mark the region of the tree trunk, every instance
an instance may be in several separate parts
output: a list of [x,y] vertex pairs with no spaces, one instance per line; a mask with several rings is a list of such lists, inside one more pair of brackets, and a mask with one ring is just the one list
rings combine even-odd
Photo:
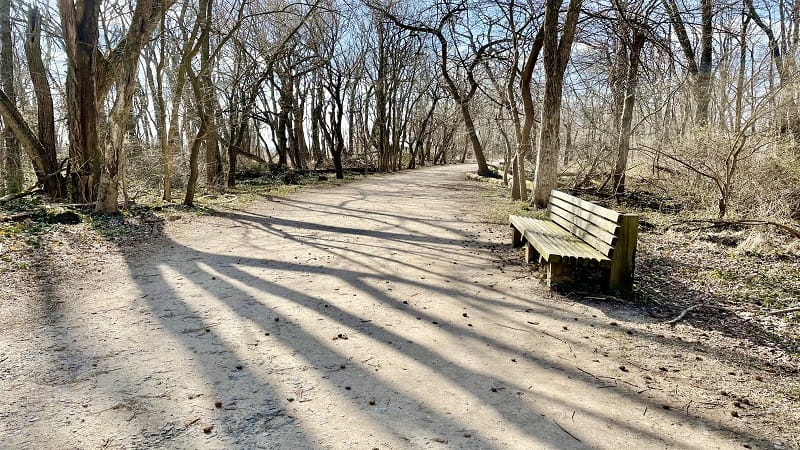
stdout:
[[470,95],[464,96],[450,76],[448,70],[447,64],[448,58],[447,42],[443,34],[440,31],[437,35],[440,42],[440,67],[448,89],[455,102],[459,105],[461,111],[469,141],[471,143],[474,156],[478,165],[478,175],[483,176],[490,176],[491,172],[487,164],[481,143],[476,130],[471,112],[469,107]]
[[[166,202],[172,202],[171,186],[172,176],[172,156],[171,147],[168,139],[167,120],[166,102],[164,94],[164,66],[166,62],[165,12],[162,11],[159,40],[159,53],[155,71],[155,95],[156,117],[156,124],[159,146],[161,151],[163,168],[163,200]],[[172,94],[180,96],[183,92],[175,92]],[[178,78],[183,76],[179,73]]]
[[[320,141],[320,136],[319,123],[324,120],[323,113],[323,98],[322,85],[319,73],[315,74],[317,86],[313,91],[311,114],[311,150],[315,163],[315,168],[321,166],[325,158]],[[351,118],[349,123],[353,123]],[[353,127],[351,125],[351,133]]]
[[544,27],[540,27],[534,40],[533,45],[524,65],[520,80],[520,89],[523,102],[524,121],[520,130],[516,156],[517,161],[514,182],[520,200],[525,201],[528,199],[527,187],[527,178],[525,170],[525,160],[532,147],[532,132],[535,121],[535,112],[533,99],[531,91],[531,83],[534,69],[544,42]]
[[[235,188],[236,184],[237,157],[238,153],[238,149],[244,139],[244,135],[245,131],[242,129],[240,136],[237,143],[229,145],[228,150],[228,163],[229,161],[228,172],[226,182],[226,186],[231,189]],[[246,127],[248,123],[244,123],[238,126],[242,127]]]
[[492,173],[488,166],[483,150],[483,148],[477,133],[469,106],[468,101],[460,101],[461,110],[466,130],[478,167],[478,174],[482,176],[490,176]]
[[709,112],[710,92],[712,79],[711,75],[713,58],[713,0],[701,0],[701,13],[700,60],[698,64],[695,52],[695,48],[690,39],[683,20],[680,14],[675,0],[661,0],[668,14],[675,31],[677,38],[685,57],[692,83],[692,95],[695,101],[694,122],[702,126],[707,125]]
[[[109,133],[105,147],[105,152],[97,196],[96,211],[103,213],[115,213],[119,211],[117,198],[119,181],[124,169],[125,154],[124,139],[127,132],[131,114],[133,98],[137,84],[138,64],[141,51],[135,52],[126,52],[124,58],[120,60],[121,72],[121,78],[116,80],[116,98],[108,121]],[[132,26],[141,26],[154,16],[155,11],[153,1],[140,1],[136,8],[136,12],[132,22]],[[133,47],[141,49],[146,36],[140,34],[133,37],[127,44]]]
[[385,33],[385,25],[382,21],[378,23],[377,33],[378,43],[378,56],[377,79],[375,89],[375,100],[376,116],[373,128],[376,132],[377,136],[377,146],[378,170],[382,172],[388,172],[390,169],[388,155],[390,151],[389,146],[389,115],[387,110],[388,96],[387,88],[389,75]]
[[219,124],[216,120],[218,111],[216,95],[216,90],[210,76],[210,60],[207,66],[200,75],[201,88],[203,93],[202,99],[201,114],[206,116],[205,120],[208,126],[207,130],[204,136],[204,142],[206,161],[206,181],[208,189],[215,189],[219,187],[223,171],[221,157],[219,139]]
[[[342,121],[343,113],[340,104],[337,108],[336,117],[335,121],[332,116],[333,133],[335,137],[335,146],[332,153],[336,179],[344,179],[342,156],[345,146],[344,137],[342,129]],[[335,115],[332,111],[331,116]]]
[[[171,188],[173,175],[174,157],[180,147],[180,125],[179,121],[181,105],[184,96],[183,94],[185,87],[188,68],[194,55],[199,51],[199,47],[194,45],[198,35],[201,21],[197,20],[194,26],[190,37],[184,43],[180,63],[178,67],[172,95],[172,103],[168,130],[164,130],[166,140],[162,142],[163,169],[164,173],[163,186],[163,201],[172,202],[172,193]],[[162,69],[166,59],[164,53],[166,43],[162,40],[160,49],[161,53],[159,64]],[[163,79],[159,74],[159,86],[163,86]],[[159,90],[159,95],[163,95],[163,91]],[[200,9],[203,9],[201,1]],[[194,46],[194,52],[190,50]]]
[[205,149],[206,163],[206,188],[212,190],[218,188],[221,180],[222,168],[219,140],[219,125],[216,121],[217,113],[217,102],[216,91],[211,76],[211,69],[213,65],[211,53],[211,38],[214,0],[202,2],[199,20],[202,22],[203,31],[201,39],[200,62],[200,71],[198,75],[198,80],[200,84],[201,95],[197,99],[197,105],[201,116],[201,121],[205,122],[207,126],[206,132],[203,137]]
[[557,187],[560,121],[564,73],[568,62],[575,33],[582,0],[571,0],[560,40],[558,35],[559,29],[559,10],[561,6],[561,0],[547,0],[545,8],[545,17],[543,27],[543,53],[545,76],[544,96],[542,107],[542,116],[533,192],[531,203],[538,207],[544,207],[548,204],[551,191]]
[[102,155],[100,151],[98,132],[98,109],[96,83],[97,73],[97,62],[96,53],[99,37],[98,25],[99,9],[99,0],[81,0],[78,9],[73,0],[59,0],[59,8],[67,55],[67,72],[66,93],[67,113],[69,128],[71,180],[73,200],[79,202],[89,202],[96,199],[98,186],[102,169]]
[[746,42],[747,31],[750,19],[749,15],[743,14],[742,19],[741,35],[739,37],[739,54],[735,100],[735,115],[734,119],[735,125],[735,130],[738,134],[741,131],[743,114],[744,81],[745,77],[747,57],[747,40]]
[[695,91],[696,104],[695,119],[698,124],[704,126],[708,124],[710,114],[709,109],[711,92],[712,74],[713,40],[713,0],[701,0],[701,14],[700,61],[694,87]]
[[38,139],[25,121],[13,102],[4,93],[0,88],[0,116],[2,116],[5,126],[11,129],[26,151],[32,162],[37,173],[47,174],[46,162],[44,157],[45,151]]
[[[4,92],[12,103],[16,103],[16,91],[14,83],[14,67],[12,33],[10,16],[11,0],[0,0],[0,83]],[[23,189],[24,177],[20,145],[11,128],[6,125],[3,129],[3,138],[5,149],[5,188],[7,194],[19,193]]]
[[63,198],[67,195],[64,177],[60,174],[57,158],[54,119],[54,106],[46,69],[42,60],[40,40],[41,34],[41,16],[37,8],[32,8],[28,14],[28,26],[26,32],[25,51],[33,88],[37,103],[37,119],[38,139],[41,145],[43,152],[40,156],[43,162],[43,173],[37,170],[37,178],[44,184],[45,192],[53,198]]
[[567,120],[565,126],[565,140],[563,156],[563,164],[566,165],[569,163],[571,157],[573,144],[572,137],[572,120]]
[[305,114],[305,97],[307,93],[305,90],[301,90],[300,83],[300,77],[296,77],[294,90],[292,114],[293,124],[292,122],[293,134],[296,140],[296,145],[297,159],[300,161],[301,169],[307,169],[308,149],[303,125]]
[[186,206],[194,207],[194,202],[193,202],[196,191],[196,186],[199,173],[198,163],[200,148],[209,125],[202,119],[191,148],[189,165],[190,169],[189,178],[187,184],[187,188],[183,203]]
[[646,38],[642,31],[635,29],[633,32],[633,38],[628,51],[628,55],[623,108],[620,121],[620,126],[617,149],[617,158],[615,168],[613,175],[613,187],[615,196],[624,194],[625,190],[625,173],[626,173],[632,126],[633,109],[635,104],[635,99],[638,80],[638,71],[640,54]]

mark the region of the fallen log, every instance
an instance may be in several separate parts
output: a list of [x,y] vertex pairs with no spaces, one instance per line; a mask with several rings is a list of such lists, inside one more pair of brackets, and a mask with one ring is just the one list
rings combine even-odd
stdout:
[[21,198],[31,195],[44,192],[38,184],[31,187],[24,191],[18,193],[10,194],[0,197],[0,203],[4,203]]

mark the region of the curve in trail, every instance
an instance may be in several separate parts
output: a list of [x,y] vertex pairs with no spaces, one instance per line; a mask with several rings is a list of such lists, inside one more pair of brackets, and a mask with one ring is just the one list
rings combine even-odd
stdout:
[[[336,187],[303,191],[285,198],[270,197],[246,210],[203,217],[168,227],[164,237],[108,264],[102,279],[119,281],[96,290],[97,276],[91,274],[61,295],[76,296],[75,288],[87,293],[51,325],[47,338],[68,345],[80,376],[46,387],[54,399],[72,397],[79,400],[37,405],[50,420],[35,423],[11,443],[56,443],[60,446],[120,445],[207,448],[595,448],[741,447],[739,438],[719,424],[661,408],[662,392],[637,389],[645,383],[638,374],[602,376],[600,367],[619,366],[611,357],[600,362],[595,342],[584,334],[603,331],[601,322],[582,309],[545,299],[528,269],[516,263],[505,227],[488,224],[480,217],[486,186],[463,180],[467,166],[445,166],[373,177]],[[51,441],[36,440],[55,424],[66,428]],[[23,381],[18,387],[22,393],[37,389]]]

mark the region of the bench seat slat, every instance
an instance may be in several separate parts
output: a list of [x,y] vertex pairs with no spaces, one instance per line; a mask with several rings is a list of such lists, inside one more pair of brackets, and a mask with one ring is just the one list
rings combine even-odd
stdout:
[[580,265],[604,265],[610,262],[609,258],[588,244],[552,222],[544,220],[531,219],[523,221],[527,225],[523,234],[528,243],[534,247],[545,262],[558,262],[562,260],[572,261]]
[[521,231],[527,228],[540,226],[542,222],[550,222],[544,220],[521,216],[517,216],[511,215],[510,220],[511,224],[517,227]]

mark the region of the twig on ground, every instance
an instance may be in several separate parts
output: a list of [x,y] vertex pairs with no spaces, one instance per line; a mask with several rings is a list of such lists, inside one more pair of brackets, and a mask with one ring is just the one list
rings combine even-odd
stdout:
[[497,325],[506,328],[518,331],[529,332],[531,332],[531,330],[522,329],[509,326],[498,323],[495,324]]
[[517,328],[497,323],[496,322],[496,325],[513,330],[527,332],[531,333],[536,332],[543,334],[552,338],[558,340],[567,345],[571,352],[574,354],[574,351],[570,343],[565,340],[551,334],[545,331],[537,329],[526,330],[526,329]]
[[201,419],[202,418],[198,417],[194,419],[189,421],[184,424],[184,427],[187,428],[192,425],[200,421]]
[[574,439],[579,442],[583,442],[581,440],[568,431],[556,421],[552,419],[551,419],[559,428],[567,434]]
[[706,305],[702,304],[696,304],[689,307],[684,310],[676,317],[666,322],[665,323],[671,326],[674,326],[683,319],[686,315],[688,313],[695,309]]
[[771,311],[766,313],[766,315],[781,315],[790,313],[795,312],[800,312],[800,306],[794,306],[796,307],[791,307],[783,309]]
[[612,295],[595,295],[593,296],[583,296],[583,299],[589,300],[602,301],[609,301],[607,300],[623,302],[623,300],[619,298]]
[[19,222],[32,217],[36,216],[38,212],[34,211],[33,212],[29,212],[14,214],[6,216],[0,216],[0,222]]
[[580,368],[581,367],[576,367],[578,370],[598,380],[599,381],[600,379],[595,375],[587,371]]

